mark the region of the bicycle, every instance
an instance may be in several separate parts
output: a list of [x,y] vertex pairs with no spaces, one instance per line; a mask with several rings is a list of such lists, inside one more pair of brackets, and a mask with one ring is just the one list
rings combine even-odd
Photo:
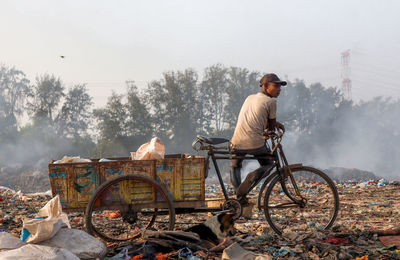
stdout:
[[[324,173],[318,169],[300,164],[289,165],[281,144],[284,133],[280,132],[276,133],[271,131],[264,132],[265,140],[265,144],[269,147],[271,152],[267,157],[269,160],[273,161],[273,167],[268,168],[264,173],[251,187],[248,193],[254,189],[263,180],[265,180],[260,189],[258,196],[258,207],[260,211],[263,210],[267,221],[270,226],[277,234],[281,235],[287,230],[302,232],[306,231],[325,230],[330,228],[333,224],[338,214],[339,206],[339,196],[334,182]],[[266,157],[260,157],[238,156],[232,151],[229,140],[224,138],[210,138],[202,136],[198,136],[191,146],[197,151],[207,151],[206,160],[206,166],[208,171],[211,158],[225,199],[222,209],[233,211],[236,218],[240,217],[242,213],[242,204],[238,199],[228,197],[228,195],[216,160],[237,159],[253,160]],[[228,147],[222,146],[215,146],[228,143]]]

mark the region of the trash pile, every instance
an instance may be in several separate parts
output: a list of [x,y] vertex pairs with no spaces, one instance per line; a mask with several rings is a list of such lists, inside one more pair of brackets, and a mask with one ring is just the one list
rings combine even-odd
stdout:
[[[270,229],[263,213],[255,206],[247,218],[241,218],[235,221],[236,234],[223,240],[219,245],[205,245],[196,234],[182,231],[167,231],[147,230],[142,237],[133,241],[119,242],[102,242],[82,231],[84,224],[83,212],[68,212],[66,219],[60,217],[63,213],[58,210],[56,215],[62,219],[57,221],[59,228],[52,237],[36,243],[28,242],[24,228],[32,235],[34,231],[28,227],[27,223],[42,223],[50,217],[41,215],[46,204],[58,205],[51,200],[50,193],[25,194],[5,187],[0,187],[0,259],[17,259],[24,255],[40,258],[44,253],[48,259],[90,259],[96,258],[119,259],[197,259],[320,259],[400,259],[400,182],[381,179],[358,182],[342,182],[337,184],[341,205],[337,219],[330,231],[318,231],[307,237],[300,236],[295,232],[286,232],[280,237]],[[206,198],[221,198],[222,192],[218,185],[208,184],[206,190]],[[248,196],[254,204],[258,194],[257,189]],[[228,193],[233,194],[232,188],[228,185]],[[193,218],[189,214],[180,217]],[[24,243],[20,238],[26,238]]]
[[40,192],[50,189],[50,183],[48,173],[48,169],[44,168],[38,169],[40,168],[36,168],[20,167],[12,168],[2,167],[0,170],[0,180],[1,180],[0,184],[7,187],[11,187],[15,190],[21,190],[26,193]]
[[339,182],[349,181],[358,182],[373,179],[375,180],[380,178],[373,173],[371,172],[353,168],[335,167],[331,167],[327,169],[322,170],[333,180]]
[[[0,214],[7,213],[1,219],[2,228],[0,234],[0,259],[101,259],[106,255],[107,249],[104,243],[83,231],[78,229],[71,229],[67,214],[63,213],[61,207],[58,195],[46,203],[37,213],[33,213],[32,204],[27,204],[23,205],[24,200],[22,195],[17,201],[15,196],[9,196],[7,200],[11,199],[16,205],[17,211],[13,210],[6,210],[3,203]],[[21,215],[21,213],[33,217],[29,219]],[[44,198],[36,194],[36,198]],[[15,236],[20,234],[20,239]]]

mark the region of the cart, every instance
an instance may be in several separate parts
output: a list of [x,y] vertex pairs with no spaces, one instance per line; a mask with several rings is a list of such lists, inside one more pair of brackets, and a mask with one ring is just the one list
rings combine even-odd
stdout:
[[87,232],[98,236],[106,240],[125,240],[134,238],[140,235],[143,230],[152,227],[160,229],[174,229],[177,214],[197,212],[196,218],[187,215],[183,218],[192,220],[184,224],[182,219],[176,223],[184,227],[198,222],[200,217],[205,221],[208,212],[220,211],[223,200],[219,199],[205,199],[205,184],[206,164],[205,157],[182,154],[165,155],[165,159],[155,160],[132,160],[128,157],[108,158],[105,162],[95,158],[86,163],[56,163],[50,160],[49,167],[49,176],[53,196],[58,195],[64,211],[85,212],[85,225]]

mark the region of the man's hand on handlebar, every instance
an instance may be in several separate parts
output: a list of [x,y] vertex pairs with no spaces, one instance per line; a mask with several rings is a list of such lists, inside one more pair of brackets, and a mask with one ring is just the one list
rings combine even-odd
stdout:
[[285,130],[285,129],[284,125],[276,121],[275,117],[274,119],[268,119],[268,126],[270,130],[271,131],[275,131],[275,127],[278,131],[279,132],[283,132],[284,134]]
[[284,131],[284,127],[285,126],[281,125],[283,128],[283,129],[280,127],[276,127],[276,131],[274,131],[267,129],[264,130],[263,134],[265,138],[270,138],[268,137],[275,138],[281,138],[285,132]]
[[276,122],[276,125],[275,125],[278,131],[280,130],[281,131],[284,133],[285,133],[285,129],[284,125],[278,122]]
[[281,131],[277,131],[277,132],[269,130],[270,129],[265,129],[263,133],[263,134],[265,138],[274,137],[280,137],[283,133]]

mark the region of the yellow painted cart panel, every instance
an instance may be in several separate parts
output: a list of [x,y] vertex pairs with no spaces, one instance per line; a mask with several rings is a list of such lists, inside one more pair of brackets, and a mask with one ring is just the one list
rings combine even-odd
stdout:
[[68,202],[68,190],[67,171],[68,167],[63,165],[49,165],[49,175],[52,193],[54,197],[57,194],[60,198],[60,202],[64,205],[63,206],[69,207]]
[[96,164],[81,163],[77,163],[72,167],[67,168],[68,178],[68,202],[71,207],[86,207],[87,204],[91,196],[99,185],[100,182],[99,177],[97,166]]
[[[94,159],[89,163],[75,163],[55,164],[50,161],[49,168],[49,175],[53,196],[57,194],[60,196],[62,205],[64,209],[85,208],[96,188],[106,181],[116,177],[128,174],[135,174],[150,177],[166,187],[174,201],[204,201],[205,197],[205,190],[204,177],[205,169],[204,165],[205,161],[204,157],[188,158],[168,158],[168,154],[166,159],[158,160],[131,160],[128,158],[117,158],[111,161],[103,162],[98,162],[98,159]],[[120,185],[116,185],[106,191],[101,198],[96,204],[101,205],[110,205],[115,202],[138,203],[148,203],[164,201],[151,185],[132,181],[123,181]]]

